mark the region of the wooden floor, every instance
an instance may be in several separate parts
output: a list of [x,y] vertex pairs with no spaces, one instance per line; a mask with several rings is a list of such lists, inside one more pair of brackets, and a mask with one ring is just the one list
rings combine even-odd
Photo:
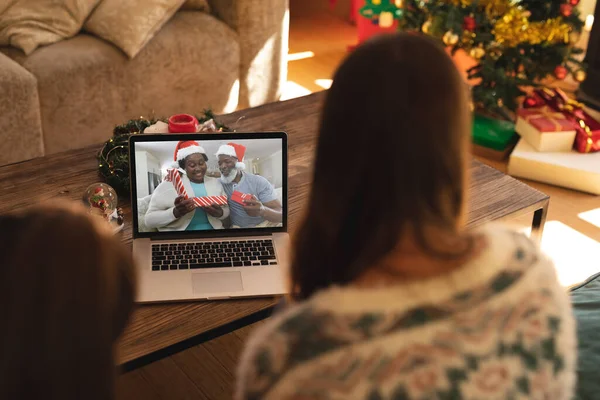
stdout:
[[[119,377],[117,388],[117,400],[139,399],[208,399],[213,400],[228,399],[232,397],[236,365],[244,342],[254,326],[249,326],[199,346],[192,348]],[[355,44],[355,28],[340,17],[326,11],[326,0],[291,0],[291,14],[288,82],[284,92],[284,99],[303,95],[327,88],[336,67],[347,53],[347,46]],[[526,182],[551,196],[548,220],[541,247],[552,257],[556,265],[559,278],[565,286],[571,285],[600,270],[600,197],[588,195],[539,183]],[[479,159],[502,171],[506,172],[506,164]],[[525,229],[532,222],[526,218],[514,222],[516,227]]]

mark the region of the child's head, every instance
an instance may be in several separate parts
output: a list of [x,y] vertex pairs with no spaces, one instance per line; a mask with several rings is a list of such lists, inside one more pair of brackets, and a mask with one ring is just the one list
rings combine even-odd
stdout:
[[27,398],[66,399],[107,399],[112,397],[114,388],[114,344],[124,328],[132,309],[135,289],[135,271],[131,254],[110,232],[100,219],[91,217],[77,206],[37,206],[19,214],[0,216],[0,320],[3,327],[0,332],[0,398],[22,399]]
[[423,246],[427,247],[423,226],[456,232],[461,224],[465,200],[465,176],[469,163],[468,150],[471,126],[468,90],[454,64],[441,45],[426,36],[407,34],[395,34],[378,37],[358,47],[342,64],[336,72],[323,107],[314,173],[313,187],[308,207],[308,215],[298,235],[292,279],[302,293],[297,297],[305,297],[317,289],[331,284],[348,282],[391,250],[397,243],[405,228],[412,229]]

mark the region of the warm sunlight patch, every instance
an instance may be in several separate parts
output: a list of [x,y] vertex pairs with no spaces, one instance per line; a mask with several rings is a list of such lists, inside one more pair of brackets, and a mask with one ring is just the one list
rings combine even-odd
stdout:
[[305,52],[300,52],[288,54],[287,59],[289,61],[295,61],[314,57],[314,53],[311,51],[303,51]]
[[280,100],[287,100],[307,95],[312,93],[310,90],[292,81],[287,81],[284,86]]
[[541,247],[546,254],[551,257],[555,264],[559,280],[563,286],[570,286],[582,282],[590,276],[600,271],[600,261],[597,256],[600,252],[600,243],[568,226],[558,221],[548,221],[545,225]]
[[579,218],[599,228],[600,228],[600,208],[599,208],[588,211],[578,214]]
[[317,79],[316,81],[315,79],[315,84],[325,89],[329,89],[330,88],[332,83],[332,79]]
[[591,31],[594,21],[594,15],[590,15],[592,14],[586,16],[585,23],[584,29],[588,31]]

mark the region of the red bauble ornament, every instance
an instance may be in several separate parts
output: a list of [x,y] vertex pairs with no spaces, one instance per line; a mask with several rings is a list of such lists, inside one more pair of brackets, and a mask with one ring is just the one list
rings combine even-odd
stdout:
[[564,66],[560,65],[556,67],[554,71],[554,74],[557,79],[562,80],[567,77],[568,71]]
[[565,17],[569,17],[572,13],[572,8],[574,7],[570,4],[566,3],[560,5],[560,10],[561,14]]
[[476,22],[474,17],[470,16],[465,16],[463,20],[463,29],[469,31],[474,31],[476,27]]
[[528,96],[524,99],[523,106],[526,108],[530,108],[538,106],[538,99],[532,96]]
[[569,0],[569,3],[573,6],[577,6],[579,4],[580,0]]

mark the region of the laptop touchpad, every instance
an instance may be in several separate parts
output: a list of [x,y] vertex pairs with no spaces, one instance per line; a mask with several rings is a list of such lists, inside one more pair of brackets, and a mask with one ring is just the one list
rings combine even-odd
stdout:
[[237,271],[227,271],[225,272],[214,272],[198,273],[192,274],[192,285],[194,294],[225,292],[234,292],[243,290],[241,272]]

